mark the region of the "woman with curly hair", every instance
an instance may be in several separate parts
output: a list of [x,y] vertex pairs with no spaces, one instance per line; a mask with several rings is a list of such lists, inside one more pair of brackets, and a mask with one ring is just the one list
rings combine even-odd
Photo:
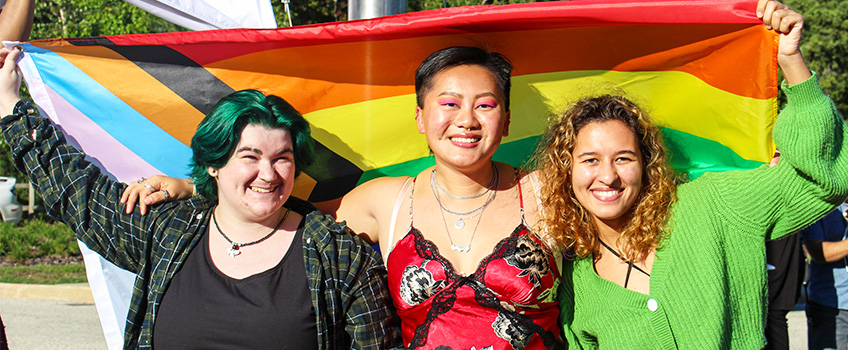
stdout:
[[543,208],[541,221],[548,232],[568,251],[559,297],[564,334],[569,348],[646,349],[759,349],[764,346],[763,315],[765,308],[764,240],[783,236],[812,223],[848,196],[848,155],[844,141],[848,133],[831,100],[824,95],[798,49],[804,18],[777,1],[760,0],[756,11],[765,24],[781,33],[777,61],[785,77],[789,103],[776,120],[773,139],[784,157],[777,166],[705,175],[694,181],[675,187],[660,134],[643,110],[622,96],[603,96],[576,102],[549,128],[540,161]]

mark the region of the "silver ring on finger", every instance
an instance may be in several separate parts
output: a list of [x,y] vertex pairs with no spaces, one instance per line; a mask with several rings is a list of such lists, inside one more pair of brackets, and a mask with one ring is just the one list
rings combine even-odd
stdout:
[[136,182],[140,184],[146,180],[146,178],[145,177],[141,177],[140,179],[136,181]]
[[169,193],[166,189],[162,189],[161,191],[163,194],[165,198],[165,201],[169,201],[171,197]]
[[155,188],[151,185],[148,183],[144,183],[146,184],[143,184],[145,188],[149,189],[151,192],[155,192]]

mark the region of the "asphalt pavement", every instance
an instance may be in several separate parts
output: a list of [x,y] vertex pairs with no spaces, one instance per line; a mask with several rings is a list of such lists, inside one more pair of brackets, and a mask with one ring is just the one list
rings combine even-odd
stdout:
[[[21,285],[0,283],[0,314],[5,324],[10,350],[27,349],[67,349],[71,350],[82,349],[106,349],[106,344],[90,292],[85,284],[45,286]],[[791,350],[806,350],[806,320],[801,304],[788,314]]]
[[0,314],[6,327],[7,339],[11,350],[27,349],[44,350],[61,349],[73,350],[80,349],[107,349],[106,343],[90,291],[86,284],[48,286],[20,285],[0,283]]

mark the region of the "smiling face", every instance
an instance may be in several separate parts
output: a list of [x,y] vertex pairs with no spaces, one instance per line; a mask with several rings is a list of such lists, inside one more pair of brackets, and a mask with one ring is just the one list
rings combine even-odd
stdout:
[[488,161],[499,145],[502,138],[508,134],[509,113],[505,109],[504,97],[500,92],[495,79],[490,71],[478,65],[462,65],[446,69],[433,76],[432,86],[426,93],[422,106],[416,108],[416,118],[419,132],[425,134],[430,148],[434,153],[437,163],[441,165],[449,165],[458,169],[488,166]]
[[641,191],[643,175],[643,161],[638,143],[634,133],[623,122],[616,120],[587,123],[577,134],[573,151],[572,185],[575,196],[582,206],[592,215],[599,226],[604,225],[620,231],[628,219],[627,214],[633,206]]
[[293,145],[289,131],[284,129],[272,129],[256,124],[250,124],[245,127],[241,134],[240,140],[233,154],[225,165],[220,169],[208,168],[210,176],[217,178],[219,208],[246,221],[261,222],[268,219],[278,212],[292,192],[295,175],[295,167],[293,157]]

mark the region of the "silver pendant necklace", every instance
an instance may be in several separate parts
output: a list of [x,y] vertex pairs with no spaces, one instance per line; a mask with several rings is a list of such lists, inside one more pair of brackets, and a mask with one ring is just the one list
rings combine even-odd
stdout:
[[472,219],[479,214],[494,200],[495,196],[496,190],[493,190],[497,185],[499,181],[499,173],[494,163],[492,163],[493,171],[494,172],[492,180],[484,193],[490,192],[491,193],[485,202],[479,207],[473,210],[466,212],[456,212],[449,209],[442,202],[437,188],[452,198],[459,199],[479,198],[480,196],[476,195],[471,197],[467,197],[453,196],[442,188],[438,183],[436,176],[437,167],[431,173],[431,189],[441,209],[457,217],[454,223],[454,227],[457,229],[463,229],[465,226],[464,216],[468,216],[468,220]]
[[[482,214],[486,207],[494,200],[497,190],[491,190],[491,194],[485,203],[477,209],[464,213],[460,213],[454,212],[446,208],[441,201],[439,194],[434,185],[436,167],[431,174],[431,189],[441,209],[440,214],[443,220],[447,235],[451,244],[451,250],[461,253],[465,253],[469,252],[479,224],[482,219]],[[470,238],[466,246],[461,246],[454,243],[443,212],[451,213],[459,218],[454,223],[454,227],[457,229],[461,229],[465,227],[465,223],[462,219],[462,216],[473,214],[469,219],[473,218],[479,212],[479,217],[475,225]],[[495,188],[499,181],[499,172],[493,163],[493,168],[494,172],[492,184],[489,187],[490,189]]]
[[451,250],[461,253],[466,253],[470,251],[470,248],[480,222],[482,219],[482,210],[480,217],[475,225],[468,243],[469,244],[465,246],[461,246],[454,243],[450,234],[447,223],[444,216],[444,212],[440,211],[443,221],[449,240],[451,244]]
[[287,210],[282,219],[278,223],[272,231],[263,237],[257,240],[247,243],[238,243],[231,240],[226,235],[221,229],[216,219],[215,213],[213,209],[212,218],[213,222],[216,228],[226,241],[231,244],[231,246],[226,253],[231,257],[235,257],[241,254],[240,248],[245,246],[249,246],[254,245],[260,243],[274,235],[290,213],[290,209]]
[[[478,194],[469,196],[456,196],[447,191],[438,181],[437,177],[433,176],[432,175],[431,180],[436,186],[440,191],[450,198],[455,199],[463,200],[468,199],[473,199],[481,197],[486,194],[490,192],[494,186],[495,177],[493,176],[492,180],[486,188],[486,190]],[[434,168],[432,173],[435,174],[437,168]],[[494,170],[494,163],[493,168]]]
[[454,227],[457,229],[463,229],[466,225],[466,220],[471,220],[479,215],[482,215],[482,209],[481,211],[470,216],[469,216],[465,219],[462,218],[464,217],[458,216],[456,221],[454,223]]

